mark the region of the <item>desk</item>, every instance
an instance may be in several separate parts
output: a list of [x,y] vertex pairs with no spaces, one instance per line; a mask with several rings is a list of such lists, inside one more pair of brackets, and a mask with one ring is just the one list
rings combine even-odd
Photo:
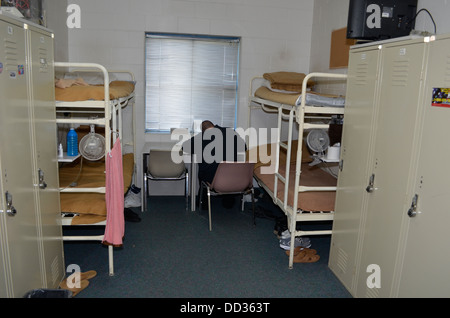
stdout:
[[[143,212],[147,210],[147,178],[146,176],[148,157],[150,154],[151,150],[170,150],[179,151],[181,147],[176,145],[177,141],[168,141],[164,142],[160,141],[161,142],[151,142],[145,143],[142,152],[142,175],[143,189],[141,192],[141,211]],[[183,153],[183,161],[190,164],[190,171],[189,190],[191,202],[191,211],[196,211],[196,192],[197,166],[195,158],[195,154],[191,154]]]

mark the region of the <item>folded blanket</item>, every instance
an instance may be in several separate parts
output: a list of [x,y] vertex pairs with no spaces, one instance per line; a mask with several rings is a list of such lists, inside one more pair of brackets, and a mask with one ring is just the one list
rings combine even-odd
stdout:
[[[272,162],[268,162],[268,159],[274,159],[276,158],[271,158],[272,152],[276,150],[276,144],[266,144],[260,145],[250,148],[247,152],[247,157],[249,161],[255,163],[254,170],[262,166],[268,166],[272,164]],[[308,163],[312,162],[312,158],[308,148],[305,142],[302,142],[302,156],[301,163]],[[298,144],[298,140],[292,140],[291,151],[290,163],[295,165],[297,156]],[[287,150],[280,146],[279,162],[284,165],[287,159]],[[283,141],[283,143],[287,144],[287,141]],[[275,156],[275,153],[272,154]]]
[[[287,93],[281,93],[273,91],[266,87],[262,86],[255,91],[254,95],[257,97],[287,105],[297,106],[301,104],[301,100],[302,94],[293,92]],[[306,95],[306,105],[310,106],[337,107],[345,107],[345,98],[342,96],[333,95],[329,94],[325,94],[309,91]]]
[[[103,85],[89,85],[85,86],[77,85],[73,85],[66,88],[55,87],[55,99],[58,101],[63,101],[72,102],[77,101],[96,100],[100,101],[104,100],[105,95],[104,91],[105,89]],[[129,96],[133,92],[135,88],[135,84],[131,82],[123,81],[114,81],[109,84],[110,101],[116,99]]]
[[[298,92],[302,92],[302,87],[303,81],[306,76],[304,73],[291,72],[279,71],[281,72],[264,73],[263,78],[269,81],[271,85],[271,88],[289,91]],[[314,85],[314,83],[311,79],[306,86],[310,87]]]
[[89,84],[85,82],[82,78],[79,78],[75,79],[56,79],[55,82],[55,86],[62,89],[74,86],[89,86]]

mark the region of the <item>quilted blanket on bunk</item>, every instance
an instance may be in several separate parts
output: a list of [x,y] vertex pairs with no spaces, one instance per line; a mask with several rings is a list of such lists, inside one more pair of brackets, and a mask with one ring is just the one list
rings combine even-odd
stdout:
[[[276,89],[288,91],[298,92],[302,92],[302,85],[306,74],[302,73],[293,72],[279,71],[280,72],[264,73],[262,77],[270,82],[271,88]],[[311,80],[309,80],[306,87],[312,87],[315,83]]]
[[[253,147],[247,151],[247,157],[250,161],[255,163],[255,169],[262,166],[267,166],[271,164],[266,161],[272,154],[275,144],[266,144],[264,145],[260,145],[256,147]],[[302,143],[302,156],[301,163],[308,163],[312,162],[312,158],[308,148],[305,143]],[[290,163],[295,165],[296,159],[298,147],[298,140],[292,140],[291,150]],[[280,159],[280,163],[285,164],[287,159],[287,149],[280,147],[280,153],[279,155]],[[287,141],[283,141],[283,143],[287,144]]]
[[[336,194],[335,191],[314,191],[310,192],[303,192],[298,194],[298,209],[305,211],[334,211]],[[305,186],[330,186],[335,187],[337,184],[337,179],[317,166],[309,166],[309,152],[306,157],[304,146],[302,152],[302,159],[300,181],[300,185]],[[273,193],[275,181],[273,170],[271,174],[261,169],[271,163],[260,162],[258,157],[258,161],[255,165],[254,176],[262,183]],[[296,162],[295,159],[297,147],[297,141],[292,145],[291,162],[289,174],[288,205],[292,207],[295,195],[294,190]],[[284,148],[280,149],[279,171],[281,175],[286,176],[286,156]],[[278,180],[277,197],[284,199],[284,183]],[[264,145],[258,147],[257,151],[265,154],[265,150],[270,154],[275,145]]]
[[[99,193],[68,193],[63,192],[60,194],[61,208],[62,213],[63,212],[80,214],[72,219],[72,225],[83,224],[91,224],[100,222],[106,220],[106,207],[105,194]],[[82,188],[91,187],[93,188],[105,186],[105,165],[104,161],[94,162],[83,160],[82,167],[80,171],[80,162],[71,164],[67,164],[60,168],[59,173],[60,187],[64,188],[70,186],[70,184],[76,180],[77,184],[76,188]],[[134,167],[134,154],[125,154],[123,158],[124,196],[131,184]]]
[[[302,94],[294,92],[290,93],[285,93],[274,91],[265,86],[261,86],[255,91],[254,95],[259,98],[283,104],[288,105],[296,106],[301,105],[301,100]],[[341,96],[327,94],[323,94],[311,91],[306,92],[306,105],[311,106],[336,107],[345,107],[345,98]]]
[[[55,100],[60,101],[73,102],[78,101],[95,100],[100,101],[105,100],[104,85],[74,85],[65,88],[55,87]],[[133,92],[135,88],[135,84],[131,82],[125,81],[112,81],[109,85],[109,90],[110,100],[118,99],[129,96]]]
[[[298,194],[298,209],[304,211],[334,211],[336,194],[334,191],[313,191],[309,192],[302,192]],[[301,164],[301,170],[300,185],[305,186],[336,186],[338,180],[317,166],[309,166],[309,164]],[[254,171],[255,177],[267,187],[273,194],[275,181],[273,174],[265,174],[261,173],[261,166]],[[292,207],[294,199],[295,165],[290,165],[288,196],[288,205]],[[284,198],[284,183],[278,181],[277,198]],[[280,173],[285,176],[285,166],[281,164],[280,167]]]

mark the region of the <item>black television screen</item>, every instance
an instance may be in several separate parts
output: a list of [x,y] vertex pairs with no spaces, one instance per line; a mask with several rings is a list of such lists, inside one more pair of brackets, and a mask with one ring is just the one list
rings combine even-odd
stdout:
[[370,40],[380,40],[399,37],[409,35],[415,24],[415,17],[417,9],[417,0],[350,0],[347,30],[347,38],[351,39]]

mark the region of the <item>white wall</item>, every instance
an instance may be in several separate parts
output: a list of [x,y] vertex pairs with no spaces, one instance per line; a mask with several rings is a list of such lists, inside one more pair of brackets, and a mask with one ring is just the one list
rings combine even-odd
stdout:
[[[48,27],[55,29],[57,59],[67,59],[73,62],[97,62],[114,69],[127,69],[133,71],[138,79],[136,107],[138,163],[141,162],[140,151],[145,141],[156,140],[164,137],[144,134],[144,31],[191,33],[242,36],[240,81],[240,95],[238,115],[238,126],[247,127],[247,99],[250,79],[265,72],[285,70],[303,72],[318,71],[346,73],[346,69],[329,70],[330,43],[332,30],[346,27],[349,0],[146,0],[44,0],[47,9]],[[450,33],[450,23],[445,14],[450,11],[450,4],[448,0],[419,0],[419,8],[425,7],[432,13],[438,26],[438,34]],[[68,30],[64,25],[67,17],[66,6],[73,3],[81,6],[81,28]],[[431,31],[433,27],[429,18],[424,12],[418,16],[416,28]],[[256,126],[266,127],[272,124],[263,117],[256,117]],[[341,85],[333,88],[336,93],[345,93],[345,86]]]
[[[333,30],[342,28],[347,26],[348,8],[349,0],[314,0],[314,14],[312,32],[310,71],[333,72],[345,73],[347,69],[335,70],[330,70],[329,65],[331,34]],[[437,34],[441,34],[450,33],[450,19],[447,18],[450,11],[450,0],[418,0],[418,10],[425,8],[431,13],[437,25]],[[426,12],[421,12],[418,16],[416,22],[416,29],[430,32],[434,32],[434,28],[431,20]]]
[[43,2],[44,18],[47,26],[51,28],[55,34],[55,60],[60,61],[68,61],[68,29],[66,26],[66,21],[65,14],[67,6],[67,1],[44,0]]
[[[437,27],[437,34],[443,34],[450,33],[450,19],[448,18],[450,11],[450,0],[418,0],[418,10],[425,8],[430,12],[434,19],[436,23]],[[417,17],[415,29],[430,32],[434,32],[434,27],[432,22],[430,18],[426,12],[421,12]]]
[[[265,72],[284,70],[303,72],[309,72],[312,19],[314,0],[213,0],[134,0],[130,1],[110,0],[68,0],[68,4],[78,4],[81,8],[81,28],[68,30],[68,57],[70,62],[93,62],[102,64],[108,68],[131,70],[136,75],[137,81],[136,100],[137,162],[141,162],[139,155],[144,142],[168,137],[167,136],[144,134],[144,35],[146,31],[189,33],[238,36],[242,37],[241,51],[240,86],[238,113],[238,127],[247,127],[247,101],[250,79]],[[61,0],[46,0],[50,4]]]
[[[314,15],[312,31],[311,56],[310,65],[310,72],[319,72],[346,73],[347,69],[346,68],[330,70],[329,65],[330,57],[331,35],[332,31],[346,27],[347,23],[349,0],[314,0]],[[323,84],[316,88],[319,90],[323,90],[330,94],[345,95],[346,86],[344,81],[340,81],[339,83],[329,84]]]

